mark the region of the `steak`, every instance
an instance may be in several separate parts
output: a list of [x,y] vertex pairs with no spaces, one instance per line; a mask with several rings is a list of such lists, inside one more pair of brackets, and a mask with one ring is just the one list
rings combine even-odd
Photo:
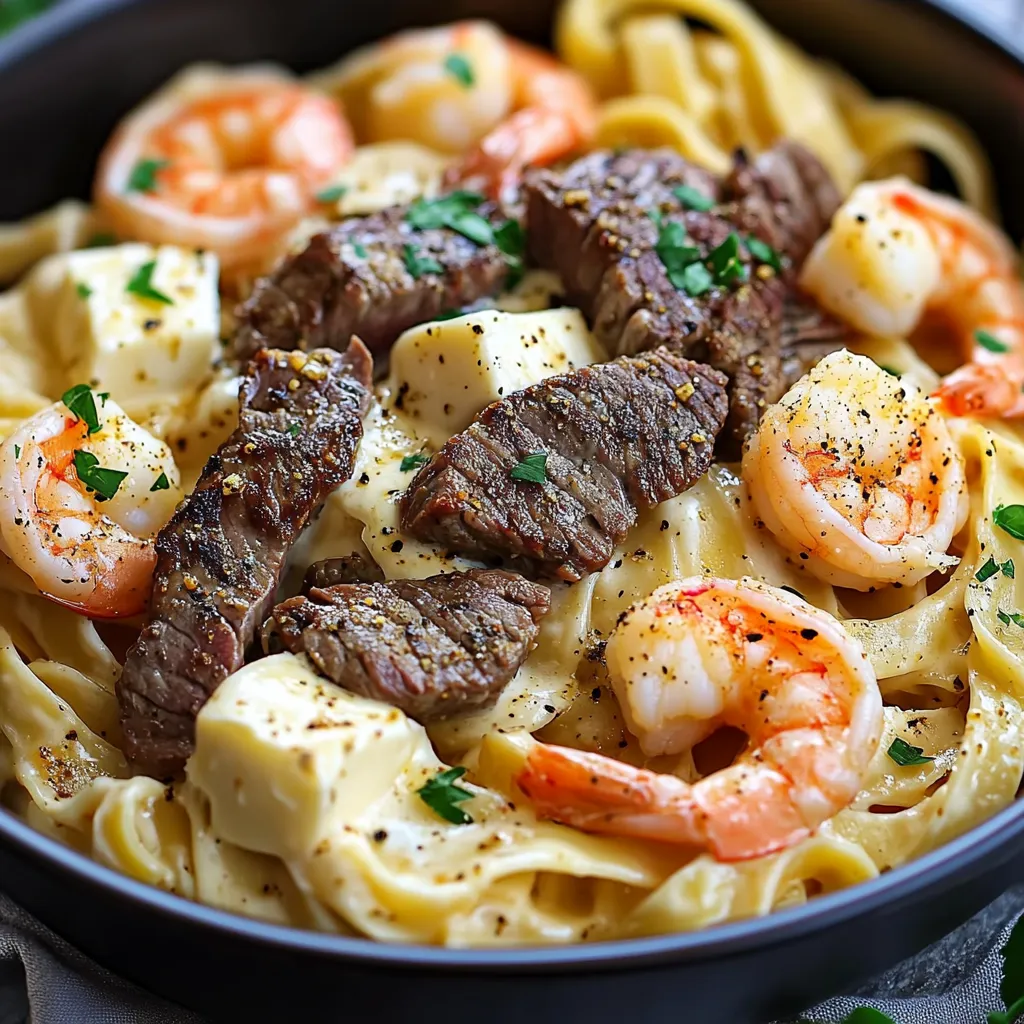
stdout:
[[[758,422],[762,410],[784,392],[780,328],[795,272],[839,205],[839,196],[819,161],[800,146],[783,144],[749,164],[740,156],[732,173],[723,181],[668,150],[591,153],[563,170],[534,172],[526,186],[530,252],[535,261],[561,274],[568,301],[578,306],[591,321],[596,336],[613,353],[634,353],[664,344],[678,347],[685,355],[724,371],[730,378],[731,411],[722,446],[722,455],[734,456]],[[715,286],[696,296],[670,281],[658,244],[667,225],[683,225],[687,245],[695,247],[703,261],[735,232],[741,237],[737,259],[748,267],[746,283]],[[753,261],[747,238],[751,235],[784,259],[780,273],[767,262]],[[701,194],[713,208],[694,209],[678,195],[680,188]]]
[[361,583],[384,582],[385,574],[377,564],[357,554],[337,557],[322,560],[311,565],[305,574],[301,592],[306,593],[315,588],[322,589],[344,583]]
[[398,580],[385,583],[343,583],[316,589],[278,605],[266,627],[290,652],[306,654],[319,673],[352,692],[396,706],[422,723],[492,704],[535,645],[539,620],[548,613],[550,593],[545,587],[500,570],[475,569],[418,580]]
[[193,493],[182,503],[156,540],[157,558],[149,620],[129,654],[117,689],[129,760],[160,778],[179,772],[193,748],[195,715],[220,683],[243,664],[245,651],[270,608],[289,549],[329,493],[350,476],[370,397],[372,358],[361,342],[354,338],[344,354],[324,349],[309,353],[262,351],[249,363],[241,390],[240,427],[209,460]]
[[[406,221],[410,208],[400,205],[363,217],[351,218],[312,238],[304,250],[285,259],[268,278],[261,280],[240,312],[240,326],[235,339],[235,354],[246,359],[262,347],[285,349],[344,348],[353,334],[362,338],[374,354],[385,354],[402,331],[500,291],[509,274],[509,261],[495,244],[478,245],[449,227],[417,229]],[[477,211],[495,229],[508,221],[499,206],[484,202]],[[410,270],[410,253],[415,261],[433,260],[433,270],[422,266]]]
[[467,429],[449,440],[419,471],[401,500],[402,529],[471,557],[497,557],[533,573],[575,581],[603,567],[637,519],[638,509],[651,507],[686,490],[706,472],[712,460],[714,441],[727,415],[726,378],[720,373],[661,348],[642,356],[625,357],[547,379],[487,407]]

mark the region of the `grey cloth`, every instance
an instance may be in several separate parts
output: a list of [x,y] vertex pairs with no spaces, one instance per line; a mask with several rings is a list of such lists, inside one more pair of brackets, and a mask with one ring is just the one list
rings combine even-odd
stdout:
[[[196,1015],[147,994],[90,961],[4,896],[0,895],[0,1024],[203,1024]],[[965,925],[912,960],[899,965],[853,996],[836,998],[807,1013],[796,1023],[838,1024],[857,1006],[872,1006],[902,1024],[985,1024],[987,1012],[1002,1009],[998,991],[1001,974],[1000,950],[1018,916],[1024,911],[1024,886],[1008,892]]]

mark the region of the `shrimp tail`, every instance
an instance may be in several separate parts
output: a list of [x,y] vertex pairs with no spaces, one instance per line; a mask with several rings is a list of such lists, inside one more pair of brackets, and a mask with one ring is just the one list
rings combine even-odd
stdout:
[[975,362],[966,364],[945,378],[933,394],[940,404],[944,412],[952,416],[1019,418],[1024,416],[1024,394],[1021,381],[1008,374],[1005,367],[994,364],[984,364]]

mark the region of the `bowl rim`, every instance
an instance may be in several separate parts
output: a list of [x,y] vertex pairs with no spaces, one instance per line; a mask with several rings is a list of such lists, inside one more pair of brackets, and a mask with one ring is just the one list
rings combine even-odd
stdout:
[[[94,888],[101,889],[164,918],[171,918],[256,944],[371,966],[479,974],[549,973],[600,967],[620,971],[671,962],[697,961],[739,954],[772,942],[785,943],[866,914],[893,909],[923,891],[935,888],[955,876],[964,880],[988,858],[1008,859],[1014,839],[1024,841],[1024,798],[935,849],[867,881],[815,898],[801,906],[692,931],[569,945],[496,948],[461,948],[394,942],[301,929],[273,923],[199,903],[132,878],[94,860],[35,829],[6,809],[0,808],[0,841],[27,858],[42,861]],[[94,21],[140,5],[147,0],[65,0],[0,39],[0,78],[6,69]],[[1024,71],[1024,39],[1000,36],[993,24],[950,0],[910,0],[918,10],[964,28],[979,41],[1011,59]]]

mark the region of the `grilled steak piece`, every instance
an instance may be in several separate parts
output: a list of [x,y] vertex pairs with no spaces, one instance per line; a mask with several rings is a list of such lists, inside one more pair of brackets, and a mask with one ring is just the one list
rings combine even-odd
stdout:
[[[633,353],[664,344],[678,346],[688,357],[706,362],[730,376],[731,410],[721,454],[733,456],[756,425],[764,406],[780,398],[784,388],[780,351],[780,325],[793,274],[838,207],[839,197],[818,160],[796,144],[783,144],[749,165],[742,158],[724,182],[669,151],[596,152],[579,160],[563,171],[535,172],[526,184],[530,253],[539,264],[561,273],[569,302],[579,306],[591,321],[596,336],[613,352]],[[695,246],[703,259],[733,233],[756,236],[788,261],[782,275],[763,263],[756,265],[747,285],[717,286],[696,297],[671,283],[657,246],[662,224],[683,224],[689,245]],[[696,191],[715,204],[711,210],[693,209],[676,194],[681,187]],[[744,239],[739,258],[748,265],[754,262]]]
[[636,522],[638,509],[650,507],[686,490],[705,473],[712,460],[714,440],[727,415],[725,376],[662,348],[639,357],[625,357],[547,379],[487,407],[465,431],[454,437],[419,471],[401,500],[402,529],[473,557],[498,556],[534,572],[573,581],[606,565],[619,542]]
[[151,774],[161,778],[181,770],[193,747],[195,716],[216,687],[243,664],[245,650],[270,608],[288,550],[331,490],[350,476],[370,396],[372,358],[359,340],[354,338],[344,354],[327,350],[310,353],[262,351],[250,362],[241,391],[240,426],[207,463],[199,483],[157,538],[157,561],[149,621],[128,656],[117,690],[129,759]]
[[[478,245],[449,228],[414,229],[405,219],[410,207],[401,206],[346,220],[313,238],[304,250],[285,259],[268,278],[261,280],[240,312],[240,327],[235,340],[236,354],[245,359],[262,347],[285,349],[344,348],[353,334],[360,336],[375,354],[385,353],[403,330],[500,291],[509,273],[509,262],[496,245]],[[497,204],[485,203],[477,211],[495,228],[508,219]],[[436,268],[413,267],[414,261],[430,259]]]
[[491,704],[518,669],[534,645],[540,619],[549,611],[549,589],[501,570],[475,569],[418,580],[398,580],[385,583],[350,583],[312,589],[307,596],[293,598],[277,606],[267,626],[289,651],[306,654],[320,673],[350,691],[392,704],[422,722]]

